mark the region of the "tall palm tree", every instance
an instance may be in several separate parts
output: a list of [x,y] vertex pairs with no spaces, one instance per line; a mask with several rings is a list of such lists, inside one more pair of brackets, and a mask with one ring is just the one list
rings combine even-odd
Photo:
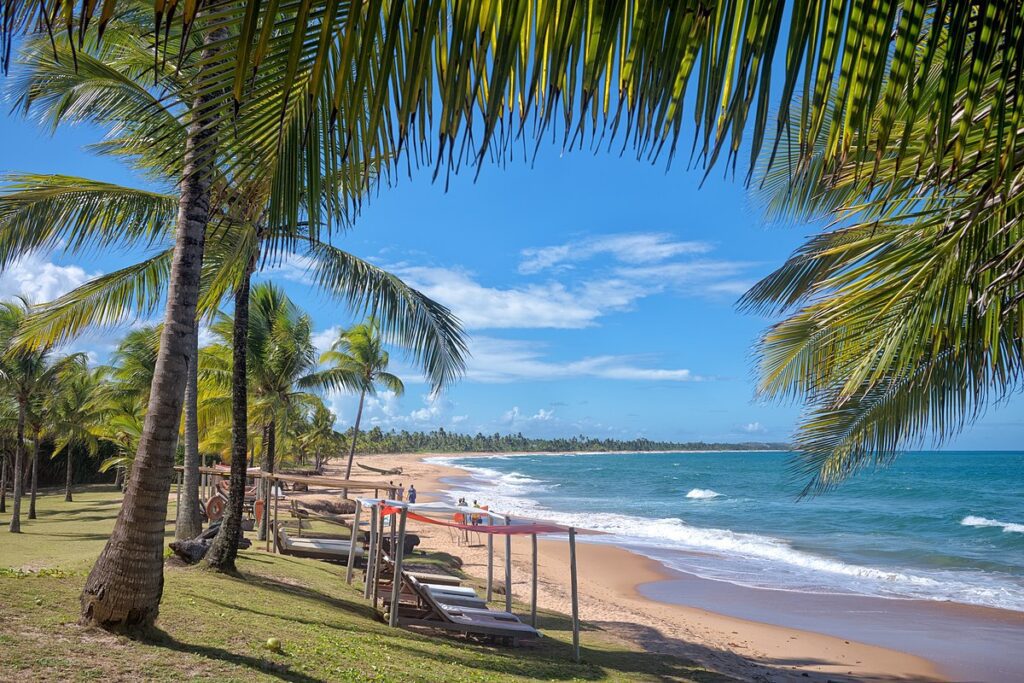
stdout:
[[27,518],[31,520],[37,518],[36,501],[37,500],[39,455],[43,431],[46,426],[48,418],[48,403],[45,397],[38,397],[30,407],[27,418],[27,425],[32,435],[33,451],[31,461],[29,506]]
[[54,361],[52,346],[27,348],[19,344],[17,338],[29,310],[28,304],[23,300],[12,302],[0,302],[0,387],[17,404],[16,441],[15,459],[12,474],[13,487],[12,512],[9,529],[15,534],[21,531],[20,511],[26,461],[25,432],[30,406],[58,385],[61,375],[70,365],[83,363],[85,358],[78,354]]
[[360,397],[352,434],[345,474],[346,479],[350,478],[366,395],[375,396],[378,384],[400,396],[405,392],[402,380],[387,371],[390,359],[375,320],[371,319],[341,331],[329,350],[322,355],[320,361],[330,366],[316,375],[315,380],[319,385],[332,389],[343,389],[358,393]]
[[48,413],[49,430],[54,442],[53,459],[64,453],[66,461],[65,501],[72,502],[73,460],[76,449],[85,449],[88,454],[94,456],[98,453],[100,440],[97,433],[106,416],[107,410],[103,400],[102,391],[105,372],[103,368],[88,369],[83,362],[63,371],[58,389],[48,397],[49,407]]
[[[44,58],[36,51],[37,62],[57,71],[64,69],[67,79],[45,78],[26,83],[24,103],[53,104],[49,111],[56,123],[72,114],[101,124],[134,127],[137,136],[108,147],[107,151],[138,156],[143,167],[153,172],[186,174],[188,167],[165,150],[192,140],[198,150],[224,150],[223,159],[235,159],[264,135],[259,123],[245,124],[241,130],[232,127],[230,155],[226,143],[204,124],[218,117],[206,104],[216,99],[210,92],[193,93],[193,84],[204,82],[200,75],[217,71],[210,62],[219,42],[207,35],[204,53],[182,70],[171,68],[160,70],[159,79],[176,97],[167,97],[137,84],[145,79],[153,61],[154,45],[144,45],[144,59],[130,49],[114,73],[102,60],[78,60],[78,71],[64,65],[70,62]],[[344,253],[323,244],[314,250],[328,266],[319,273],[323,281],[358,305],[381,306],[388,315],[391,332],[417,343],[410,345],[438,375],[449,381],[461,365],[461,344],[456,333],[454,347],[446,334],[454,328],[445,319],[448,311],[423,298],[392,277],[361,262],[352,263]],[[87,583],[83,608],[87,620],[114,625],[144,624],[155,617],[155,606],[159,600],[159,586],[155,583],[129,600],[111,599],[106,607],[93,609],[102,583],[120,581],[125,572],[137,571],[125,564],[129,557],[128,546],[152,547],[146,554],[134,554],[156,564],[158,539],[153,529],[163,521],[154,515],[131,533],[115,533],[108,547],[113,560],[105,552],[97,566],[106,567]],[[176,315],[195,308],[190,304],[192,288],[198,286],[198,270],[175,272],[175,252],[168,251],[129,271],[95,284],[104,291],[91,290],[93,304],[114,288],[121,297],[132,297],[139,290],[132,285],[152,284],[155,274],[168,270],[168,311],[179,292],[189,293],[172,308]],[[137,201],[155,200],[146,193],[135,192],[118,205],[114,221],[109,213],[94,221],[87,218],[70,222],[69,228],[76,236],[76,243],[95,226],[102,240],[110,241],[122,237],[151,238],[160,227],[166,228],[169,221],[158,223],[159,213],[148,213],[153,204],[161,204],[159,199],[140,205]],[[319,157],[307,165],[306,154],[326,154],[328,149],[310,143],[308,136],[297,136],[291,143],[261,150],[262,164],[258,169],[233,173],[244,184],[288,194],[289,182],[296,182],[291,162],[305,169],[319,168]],[[233,252],[235,248],[251,249],[260,242],[244,239],[222,242],[223,274],[210,280],[222,288],[235,288],[239,279],[247,278],[256,260]],[[161,453],[172,447],[167,416],[161,407],[157,415],[152,404],[146,414],[146,425],[159,423],[163,429],[160,439],[141,438],[139,451],[155,449]],[[324,216],[343,208],[344,202],[325,194],[325,199],[306,203],[307,227],[317,233]],[[196,185],[187,201],[200,204],[200,216],[209,215],[211,196],[238,210],[238,194],[211,194],[209,183]],[[304,86],[298,85],[292,89],[298,94],[292,112],[283,119],[276,114],[272,117],[274,126],[283,125],[294,129],[306,121]],[[168,462],[169,452],[162,458],[136,458],[132,478],[169,476],[157,463],[140,471],[140,464]],[[196,266],[200,242],[183,236],[181,219],[187,214],[179,201],[177,246],[191,246],[187,263]],[[179,405],[176,380],[161,383],[159,371],[152,392],[170,399],[166,406]],[[279,81],[270,80],[265,91],[268,104],[286,96]],[[179,110],[194,111],[190,127],[181,124],[172,112]],[[44,85],[71,83],[65,94],[48,94]],[[123,45],[137,43],[138,32],[121,28]],[[330,176],[342,177],[341,167],[332,156],[326,163]],[[214,208],[219,224],[229,224],[238,217]],[[120,52],[114,48],[99,47],[96,54],[111,58]],[[134,301],[155,306],[160,297],[144,295]],[[48,237],[36,234],[19,243],[20,249],[33,240],[47,241]],[[279,243],[294,245],[301,236],[284,235]],[[82,108],[67,107],[68,100],[81,98]],[[360,183],[349,183],[347,191],[362,192]],[[130,488],[126,503],[130,509],[136,502]],[[96,304],[99,318],[112,310]],[[155,495],[156,489],[140,489],[147,498]],[[70,209],[80,217],[89,215],[79,207]],[[88,84],[87,72],[99,77]],[[151,606],[146,609],[134,609],[145,601]],[[165,338],[171,329],[185,330],[164,326]],[[282,173],[290,174],[282,181],[277,178]],[[142,221],[132,221],[132,217],[143,215]],[[175,285],[183,276],[188,282]],[[249,224],[250,233],[259,227]],[[188,325],[194,338],[194,324]],[[188,358],[187,352],[174,357]],[[171,341],[181,343],[180,336]],[[155,139],[164,144],[153,145]]]

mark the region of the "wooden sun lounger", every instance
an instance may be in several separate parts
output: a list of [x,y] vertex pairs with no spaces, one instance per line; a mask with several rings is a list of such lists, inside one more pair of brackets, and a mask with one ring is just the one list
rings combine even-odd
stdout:
[[418,572],[406,572],[423,583],[442,585],[457,586],[461,585],[462,580],[458,577],[449,575]]
[[434,594],[448,594],[472,597],[476,597],[477,595],[474,589],[467,587],[428,583],[421,580],[417,577],[413,577]]
[[539,637],[539,632],[532,627],[521,622],[515,615],[505,612],[494,612],[489,610],[460,607],[444,603],[435,596],[433,592],[415,578],[404,572],[402,578],[404,585],[408,586],[423,605],[425,614],[414,616],[402,616],[400,610],[398,620],[400,625],[425,626],[470,634],[509,639],[513,644],[519,640]]
[[[347,563],[351,546],[350,541],[342,539],[330,539],[310,537],[290,537],[283,527],[278,527],[279,548],[282,553],[302,557]],[[364,552],[362,544],[356,543],[355,554],[357,558],[362,557]]]

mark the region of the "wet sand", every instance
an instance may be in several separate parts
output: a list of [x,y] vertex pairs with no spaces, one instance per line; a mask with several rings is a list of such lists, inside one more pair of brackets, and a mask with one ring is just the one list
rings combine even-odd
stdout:
[[[911,653],[899,640],[875,645],[849,635],[832,633],[816,621],[806,628],[771,619],[768,610],[745,615],[745,603],[769,609],[725,583],[705,580],[672,571],[659,562],[617,546],[590,542],[582,536],[578,548],[581,618],[647,650],[685,656],[743,680],[776,681],[950,681],[952,669]],[[420,502],[447,498],[443,493],[467,485],[463,470],[423,461],[431,454],[366,456],[365,463],[383,467],[403,467],[403,475],[386,478],[417,486]],[[539,542],[539,607],[570,613],[568,554],[565,540],[543,539]],[[460,533],[448,528],[410,522],[410,528],[420,535],[423,548],[448,552],[463,558],[465,572],[481,578],[486,576],[487,556],[485,538],[472,538],[467,545]],[[530,548],[529,537],[513,537],[513,593],[518,601],[529,602]],[[495,580],[504,580],[503,541],[495,543]],[[802,594],[763,590],[784,595],[791,601],[802,601]],[[685,582],[688,590],[679,590],[679,582]]]

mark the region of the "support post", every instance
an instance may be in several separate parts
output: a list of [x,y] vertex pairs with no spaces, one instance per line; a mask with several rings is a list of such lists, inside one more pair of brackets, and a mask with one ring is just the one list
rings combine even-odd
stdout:
[[578,596],[577,573],[576,544],[575,538],[576,532],[575,528],[569,528],[570,571],[573,638],[573,658],[575,662],[580,662],[579,625],[579,615]]
[[176,500],[176,506],[180,506],[180,502],[182,485],[182,471],[178,471],[177,474]]
[[377,529],[377,511],[376,504],[370,508],[371,519],[370,520],[370,536],[368,552],[366,559],[365,583],[364,588],[364,599],[369,599],[371,596],[371,588],[374,581],[375,568],[376,548],[378,542]]
[[362,506],[358,499],[356,501],[355,511],[352,529],[352,533],[350,539],[350,547],[346,573],[346,583],[350,585],[352,582],[356,551],[356,545],[358,541],[360,518]]
[[376,609],[379,595],[379,588],[380,574],[383,551],[384,528],[385,516],[383,513],[382,508],[378,508],[378,518],[379,526],[377,548],[375,558],[375,563],[372,594],[374,610]]
[[[512,561],[511,534],[505,534],[505,612],[511,612],[512,608]],[[510,516],[505,515],[505,527],[511,526]]]
[[531,595],[531,626],[536,627],[537,604],[538,590],[538,549],[537,534],[531,534],[532,556],[532,572]]
[[279,495],[275,492],[272,481],[271,493],[274,497],[274,506],[273,523],[272,527],[274,552],[276,554],[280,552],[277,530],[278,530]]
[[397,545],[392,548],[394,555],[394,574],[391,599],[389,622],[390,627],[398,627],[398,617],[401,582],[402,567],[404,556],[404,544],[406,529],[407,514],[408,510],[403,506],[398,527]]
[[489,533],[487,543],[487,570],[486,593],[486,600],[488,603],[492,600],[493,594],[493,576],[494,554],[494,538],[493,534]]

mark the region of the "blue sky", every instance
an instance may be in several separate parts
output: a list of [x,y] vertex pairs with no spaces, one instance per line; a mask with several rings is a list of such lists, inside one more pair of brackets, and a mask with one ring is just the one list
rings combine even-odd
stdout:
[[[366,420],[383,428],[517,432],[541,436],[585,434],[601,436],[710,441],[787,440],[799,415],[799,406],[764,404],[755,401],[751,347],[768,320],[737,312],[734,303],[745,288],[779,264],[813,227],[766,227],[740,180],[723,179],[717,170],[699,189],[702,173],[679,163],[671,170],[615,155],[578,152],[562,155],[556,146],[542,146],[535,162],[486,167],[476,183],[470,173],[452,177],[448,192],[425,171],[381,189],[368,203],[352,231],[335,239],[336,244],[395,272],[456,311],[468,329],[472,354],[466,379],[444,395],[433,399],[417,373],[397,355],[397,371],[408,382],[405,397],[383,394],[368,402]],[[69,130],[50,138],[30,123],[4,112],[0,121],[0,170],[71,174],[126,184],[141,183],[116,163],[91,156],[81,148],[99,136],[91,129]],[[0,297],[21,293],[40,301],[55,296],[86,279],[129,262],[139,254],[120,252],[85,255],[32,254],[0,276]],[[283,285],[295,301],[314,317],[319,345],[326,347],[337,328],[353,322],[348,310],[310,289],[301,263],[291,261],[261,275]],[[975,449],[1015,449],[1024,439],[1024,399],[1018,398],[990,412],[950,446]],[[351,423],[356,407],[352,396],[329,396],[341,427]],[[102,361],[117,339],[104,333],[78,342]]]

